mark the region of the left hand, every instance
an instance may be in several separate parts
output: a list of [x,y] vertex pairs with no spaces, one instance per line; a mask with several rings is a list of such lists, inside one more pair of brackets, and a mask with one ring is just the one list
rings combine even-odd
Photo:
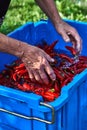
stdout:
[[58,33],[61,35],[65,42],[72,42],[74,48],[76,49],[77,53],[80,53],[82,49],[82,40],[76,29],[65,22],[61,20],[61,22],[59,23],[57,23],[54,25]]
[[39,48],[28,44],[24,44],[22,41],[20,48],[20,53],[21,51],[23,52],[21,56],[20,54],[20,57],[23,62],[24,63],[29,75],[29,77],[31,80],[32,81],[37,81],[41,83],[49,84],[49,77],[52,81],[56,80],[56,76],[54,72],[54,71],[50,65],[50,63],[52,63],[53,62],[54,64],[54,59],[49,56],[46,52]]

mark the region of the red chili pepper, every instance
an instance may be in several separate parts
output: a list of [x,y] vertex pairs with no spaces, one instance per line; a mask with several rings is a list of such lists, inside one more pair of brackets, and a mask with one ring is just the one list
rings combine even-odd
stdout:
[[17,73],[13,73],[12,76],[13,80],[16,81],[17,81]]
[[0,72],[0,79],[4,77],[3,76]]
[[83,64],[82,67],[82,68],[86,69],[84,68],[87,68],[87,64]]
[[51,92],[46,92],[46,94],[45,92],[43,96],[46,101],[53,101],[55,98],[54,94]]
[[60,96],[60,91],[59,93],[57,92],[54,93],[55,98],[58,98],[59,94]]
[[76,50],[72,47],[68,46],[65,46],[74,56],[78,54],[77,53]]
[[42,95],[43,97],[44,93],[44,88],[39,87],[35,89],[34,92],[39,95]]
[[23,85],[23,89],[26,91],[30,91],[31,89],[31,87],[28,83],[24,82]]
[[78,74],[82,72],[85,68],[83,67],[84,68],[80,68],[76,70],[76,74]]
[[33,82],[33,84],[29,82],[29,84],[31,88],[31,92],[34,92],[35,90],[35,84]]
[[25,67],[24,63],[19,64],[21,65],[15,67],[15,69],[16,71],[22,69],[26,68]]
[[49,54],[52,58],[53,57],[57,56],[56,52],[53,52]]
[[73,66],[75,67],[73,70],[72,67],[68,68],[64,70],[68,76],[67,79],[69,77],[73,77],[76,73],[75,74],[75,69],[77,67]]
[[64,74],[64,78],[68,78],[69,77],[68,73],[69,74],[66,69],[63,69],[62,72]]
[[55,41],[50,45],[46,51],[47,52],[51,52],[49,51],[53,50],[54,46],[57,44],[58,40]]
[[17,89],[24,91],[25,91],[25,87],[24,89],[22,85],[18,83],[17,85]]
[[58,54],[59,57],[66,60],[71,63],[73,63],[73,60],[71,58],[64,54]]
[[56,77],[62,81],[63,79],[63,78],[60,73],[58,69],[56,68],[54,68],[54,71],[56,75]]
[[48,91],[46,92],[45,92],[43,96],[46,101],[52,101],[59,96],[59,93],[57,93],[53,92],[55,93]]
[[29,75],[27,74],[25,75],[23,75],[22,78],[26,80],[29,80]]
[[56,81],[54,85],[55,92],[60,93],[61,89],[60,91],[60,87]]
[[44,100],[47,101],[51,102],[55,99],[54,96],[44,95],[43,96]]
[[18,75],[22,75],[26,73],[27,73],[29,72],[25,69],[22,69],[16,72]]
[[68,84],[72,79],[72,77],[69,77],[63,81],[61,85],[61,87],[62,87]]
[[87,56],[79,56],[79,60],[87,61]]

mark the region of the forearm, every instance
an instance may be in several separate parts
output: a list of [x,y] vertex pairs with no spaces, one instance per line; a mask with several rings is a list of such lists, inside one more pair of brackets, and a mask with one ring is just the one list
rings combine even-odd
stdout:
[[20,48],[21,48],[22,44],[21,41],[19,41],[17,40],[4,35],[5,34],[1,34],[0,32],[0,52],[3,52],[8,53],[14,55],[18,57],[21,57],[22,53],[23,53]]
[[61,22],[61,18],[56,7],[54,0],[35,0],[39,6],[43,11],[51,20],[53,23],[54,24],[62,23]]

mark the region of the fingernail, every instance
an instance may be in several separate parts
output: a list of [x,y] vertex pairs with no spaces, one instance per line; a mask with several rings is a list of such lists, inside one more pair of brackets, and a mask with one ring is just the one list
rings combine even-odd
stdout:
[[55,61],[52,57],[51,60],[53,63]]
[[70,35],[72,33],[69,32],[66,34]]
[[53,81],[56,80],[56,75],[54,74],[53,73],[52,78]]
[[64,40],[67,42],[70,42],[70,39],[68,38]]

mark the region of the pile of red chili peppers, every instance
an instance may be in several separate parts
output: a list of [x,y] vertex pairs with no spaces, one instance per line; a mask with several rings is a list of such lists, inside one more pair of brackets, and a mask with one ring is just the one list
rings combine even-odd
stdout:
[[36,81],[37,82],[32,82],[29,77],[28,73],[23,62],[19,59],[15,60],[12,64],[8,65],[5,65],[6,69],[3,70],[0,74],[0,85],[6,86],[12,88],[20,90],[27,92],[32,92],[36,94],[41,95],[43,97],[44,101],[49,101],[49,102],[53,101],[59,96],[61,92],[61,88],[65,85],[67,85],[71,80],[72,82],[73,77],[77,74],[81,72],[86,68],[87,68],[87,57],[85,56],[77,56],[76,50],[70,46],[65,46],[67,50],[71,55],[71,56],[66,55],[68,54],[62,53],[58,53],[54,48],[58,41],[56,40],[50,45],[48,45],[45,41],[42,46],[38,45],[38,47],[40,47],[42,49],[52,57],[55,59],[55,62],[49,65],[53,66],[52,67],[56,75],[56,79],[53,83],[49,77],[50,83],[48,85],[39,83]]

